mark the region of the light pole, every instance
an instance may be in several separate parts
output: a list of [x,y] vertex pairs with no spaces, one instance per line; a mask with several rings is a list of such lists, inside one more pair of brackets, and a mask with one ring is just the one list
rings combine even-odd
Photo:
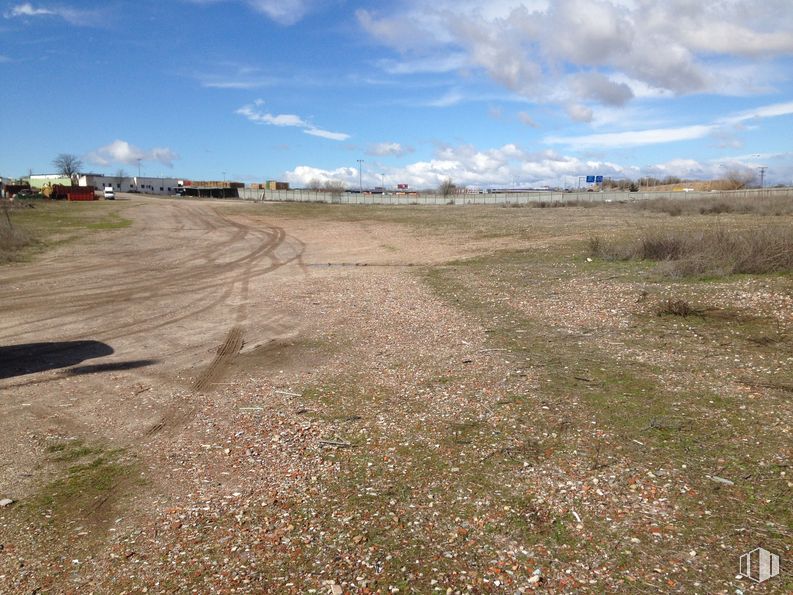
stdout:
[[140,183],[141,169],[141,158],[137,158],[138,172],[138,176],[136,180],[136,189],[139,190]]
[[362,164],[365,160],[359,159],[357,160],[359,172],[359,193],[362,193]]
[[383,173],[381,173],[381,186],[383,193],[384,195],[385,193],[385,185],[384,178],[385,174]]
[[767,169],[767,166],[759,166],[758,169],[760,173],[760,184],[761,192],[764,188],[764,181],[765,173]]

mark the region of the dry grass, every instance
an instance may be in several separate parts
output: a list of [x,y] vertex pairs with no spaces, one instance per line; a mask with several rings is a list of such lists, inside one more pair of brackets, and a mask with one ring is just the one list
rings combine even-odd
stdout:
[[738,231],[722,229],[699,231],[649,231],[634,241],[608,242],[598,237],[590,238],[590,255],[609,260],[634,260],[662,262],[665,273],[671,276],[719,276],[735,274],[759,274],[793,272],[793,228],[786,226],[775,226]]
[[3,216],[0,216],[0,262],[8,262],[14,260],[18,251],[32,243],[32,239],[29,234],[22,229],[12,224],[10,220]]
[[658,311],[658,315],[669,315],[685,317],[690,316],[698,311],[690,305],[686,300],[669,298],[659,305]]
[[607,206],[610,204],[602,201],[575,199],[567,200],[542,200],[525,203],[511,202],[502,203],[500,206],[503,208],[522,208],[526,207],[533,208],[553,208],[574,207],[589,208]]
[[701,214],[705,215],[730,213],[739,214],[752,214],[766,216],[778,216],[793,214],[793,197],[787,196],[752,197],[734,196],[721,196],[717,198],[690,199],[682,197],[678,199],[660,198],[637,202],[637,207],[642,210],[667,213],[671,216]]

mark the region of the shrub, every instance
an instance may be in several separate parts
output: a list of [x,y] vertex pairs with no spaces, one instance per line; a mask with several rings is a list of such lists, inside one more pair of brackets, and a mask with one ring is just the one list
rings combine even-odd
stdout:
[[793,272],[793,228],[786,226],[778,226],[737,231],[721,229],[702,231],[669,231],[665,232],[651,231],[634,240],[610,243],[598,238],[590,238],[589,251],[592,256],[613,260],[644,260],[662,262],[662,271],[671,276],[716,276],[734,274],[755,274]]
[[731,213],[740,214],[754,214],[766,216],[777,216],[785,214],[793,214],[793,196],[778,195],[774,196],[732,196],[728,195],[711,198],[702,198],[690,199],[682,197],[677,199],[659,198],[640,201],[636,203],[637,208],[654,212],[665,212],[672,216],[677,216],[683,214],[701,214],[705,215]]
[[710,205],[702,206],[699,210],[700,214],[713,214],[730,213],[734,211],[734,207],[731,205],[722,201],[720,201]]
[[686,301],[681,299],[668,298],[668,299],[661,303],[658,309],[658,315],[671,315],[685,317],[689,316],[698,312]]
[[32,238],[23,230],[17,227],[12,226],[5,221],[0,220],[0,262],[7,262],[13,259],[16,252],[20,249],[32,243]]

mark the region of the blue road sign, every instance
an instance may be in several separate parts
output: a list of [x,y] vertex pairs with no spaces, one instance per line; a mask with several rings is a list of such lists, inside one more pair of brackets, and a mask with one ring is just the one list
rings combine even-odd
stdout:
[[597,177],[596,175],[595,182],[598,183],[602,183],[603,181],[603,177],[602,175],[598,175]]
[[595,176],[589,175],[587,176],[586,177],[586,182],[589,183],[594,183],[595,181]]

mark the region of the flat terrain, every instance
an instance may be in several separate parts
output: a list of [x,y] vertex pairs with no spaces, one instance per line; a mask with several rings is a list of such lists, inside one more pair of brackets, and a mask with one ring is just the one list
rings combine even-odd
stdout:
[[[793,277],[788,273],[680,278],[647,261],[609,261],[590,255],[590,237],[626,242],[646,231],[750,230],[793,225],[791,212],[668,215],[627,205],[553,208],[441,207],[355,207],[174,200],[127,196],[115,202],[45,205],[12,213],[13,220],[45,240],[0,269],[0,497],[15,501],[0,509],[0,593],[63,592],[381,593],[548,592],[722,593],[791,591],[793,550]],[[737,577],[739,555],[761,546],[782,558],[782,574],[761,586]],[[691,306],[684,316],[668,305],[680,302]]]

